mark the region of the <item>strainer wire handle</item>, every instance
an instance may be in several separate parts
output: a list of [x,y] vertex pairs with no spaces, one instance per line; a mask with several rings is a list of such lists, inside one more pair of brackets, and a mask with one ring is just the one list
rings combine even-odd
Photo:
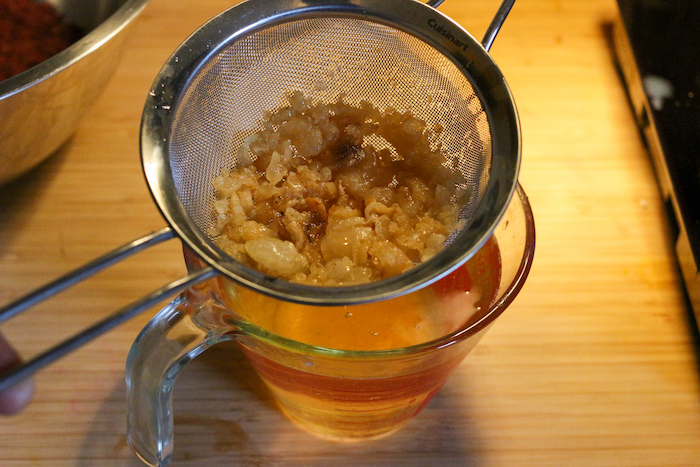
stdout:
[[150,234],[128,243],[100,257],[41,287],[19,299],[5,306],[0,309],[0,323],[5,321],[33,306],[66,289],[88,278],[106,268],[128,257],[149,247],[175,237],[171,229],[167,227],[159,231]]
[[[218,272],[213,267],[207,267],[180,278],[162,287],[126,306],[113,314],[28,361],[0,373],[0,392],[8,388],[62,357],[161,301],[164,297],[181,292],[195,284],[216,276]],[[158,243],[174,238],[174,234],[170,228],[165,228],[120,247],[42,287],[10,304],[0,308],[0,323],[66,289],[84,280],[102,270],[134,254]]]
[[516,0],[504,0],[501,4],[497,12],[487,30],[482,41],[482,45],[486,51],[489,51],[495,38],[513,6]]
[[[494,17],[487,30],[482,41],[482,44],[486,51],[489,51],[501,27],[513,6],[516,0],[504,0],[500,6],[499,9]],[[445,0],[430,0],[425,3],[434,8],[438,8]]]

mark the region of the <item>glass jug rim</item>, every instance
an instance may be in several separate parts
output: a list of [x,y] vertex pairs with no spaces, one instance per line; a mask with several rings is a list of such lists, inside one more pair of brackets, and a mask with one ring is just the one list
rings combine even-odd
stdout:
[[302,353],[319,357],[367,358],[388,357],[400,357],[438,349],[450,346],[470,336],[474,335],[494,322],[513,301],[523,287],[530,270],[534,256],[535,244],[535,230],[534,217],[527,196],[519,183],[516,189],[516,195],[511,202],[518,200],[521,205],[524,216],[525,232],[525,238],[523,255],[514,277],[506,287],[504,293],[490,306],[488,311],[476,321],[470,322],[456,330],[438,338],[421,343],[403,347],[377,350],[349,350],[318,346],[287,338],[268,330],[263,327],[242,318],[231,318],[232,329],[223,332],[232,336],[245,335],[278,348],[296,353]]

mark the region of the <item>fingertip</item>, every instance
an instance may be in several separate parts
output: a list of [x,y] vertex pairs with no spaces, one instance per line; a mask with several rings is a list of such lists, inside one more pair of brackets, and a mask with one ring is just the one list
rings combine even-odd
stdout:
[[18,413],[28,405],[34,394],[34,381],[31,379],[26,379],[14,385],[2,392],[0,392],[0,414],[5,415],[13,415]]

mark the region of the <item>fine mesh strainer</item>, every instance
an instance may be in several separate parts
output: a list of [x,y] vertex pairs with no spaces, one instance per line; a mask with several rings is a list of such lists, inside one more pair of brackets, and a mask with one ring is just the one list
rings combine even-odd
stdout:
[[[250,0],[221,13],[190,36],[168,60],[157,77],[147,99],[142,119],[141,148],[144,173],[155,200],[170,227],[119,249],[0,310],[0,322],[134,252],[176,235],[209,266],[158,290],[0,379],[0,390],[162,299],[195,283],[220,274],[279,299],[310,304],[341,305],[380,300],[407,293],[438,279],[463,263],[487,240],[506,208],[515,189],[520,161],[520,132],[514,102],[503,77],[487,50],[514,1],[504,1],[482,44],[434,8],[440,1],[425,4],[415,0],[296,0]],[[303,285],[272,278],[241,264],[222,252],[208,233],[215,220],[213,179],[223,168],[239,165],[236,155],[245,138],[259,131],[263,114],[280,108],[291,91],[301,91],[315,102],[334,103],[342,93],[347,104],[368,101],[379,109],[409,110],[429,127],[442,126],[434,141],[448,156],[451,169],[461,172],[470,197],[460,208],[465,227],[451,236],[443,252],[399,276],[368,284],[340,287],[322,287]]]
[[[513,101],[501,73],[483,47],[457,25],[431,7],[416,1],[373,1],[297,2],[267,0],[246,2],[226,12],[202,27],[172,56],[157,79],[147,103],[142,126],[142,152],[146,176],[158,205],[169,223],[193,250],[219,271],[258,290],[286,300],[328,304],[344,304],[381,299],[409,291],[438,278],[466,260],[487,239],[504,210],[515,187],[519,160],[519,129]],[[218,249],[206,234],[214,220],[212,204],[216,197],[211,181],[225,167],[237,166],[236,152],[246,137],[260,130],[259,123],[265,112],[285,106],[289,90],[299,90],[315,101],[333,103],[341,92],[350,105],[366,99],[377,108],[408,110],[431,126],[438,124],[444,128],[436,139],[466,181],[471,196],[460,212],[467,222],[436,258],[392,279],[359,286],[319,288],[272,279],[229,258]]]

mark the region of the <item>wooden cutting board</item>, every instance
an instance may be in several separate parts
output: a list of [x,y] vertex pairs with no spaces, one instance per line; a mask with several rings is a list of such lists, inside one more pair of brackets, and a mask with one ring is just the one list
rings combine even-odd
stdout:
[[[174,466],[325,466],[329,465],[472,466],[700,466],[700,386],[698,376],[697,336],[688,314],[654,177],[613,62],[605,27],[617,16],[614,0],[518,0],[491,51],[513,90],[521,117],[524,147],[521,181],[530,198],[537,224],[537,249],[534,266],[524,290],[421,415],[400,432],[381,441],[346,445],[319,440],[294,427],[274,408],[268,392],[233,345],[225,345],[202,355],[180,376],[175,393],[176,439]],[[233,3],[229,1],[153,0],[140,18],[116,74],[71,141],[34,172],[0,189],[0,303],[5,303],[119,245],[164,226],[141,175],[138,144],[140,114],[151,83],[167,57],[198,26]],[[46,369],[36,377],[36,395],[31,405],[18,416],[0,419],[0,466],[141,466],[126,444],[124,364],[131,342],[157,309],[153,309]],[[185,271],[178,242],[172,241],[129,260],[28,313],[0,326],[0,330],[27,358]],[[480,38],[498,7],[498,0],[448,0],[439,8]]]

